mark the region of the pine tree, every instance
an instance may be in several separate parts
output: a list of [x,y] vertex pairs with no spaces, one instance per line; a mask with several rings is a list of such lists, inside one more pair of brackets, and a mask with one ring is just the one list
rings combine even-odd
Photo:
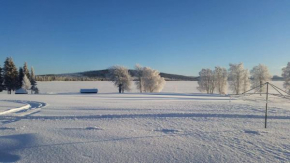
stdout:
[[39,89],[36,87],[35,86],[34,93],[35,94],[39,94]]
[[22,86],[22,82],[24,77],[24,73],[23,68],[20,67],[19,70],[18,81],[18,85],[17,89],[21,88]]
[[33,92],[33,90],[35,94],[37,89],[38,92],[37,83],[35,77],[34,69],[35,68],[31,67],[31,76],[30,80],[31,84],[31,95]]
[[18,72],[16,67],[14,63],[12,58],[10,57],[8,57],[4,63],[4,84],[6,87],[8,94],[11,94],[12,89],[13,91],[17,88],[18,84]]
[[2,67],[0,65],[0,91],[1,93],[4,89],[3,82],[4,82],[3,71]]
[[31,84],[29,79],[28,79],[26,75],[24,75],[22,83],[22,88],[26,89],[27,90],[31,88]]
[[25,62],[23,67],[23,71],[24,73],[27,77],[28,79],[32,78],[30,76],[29,70],[27,64],[27,62]]

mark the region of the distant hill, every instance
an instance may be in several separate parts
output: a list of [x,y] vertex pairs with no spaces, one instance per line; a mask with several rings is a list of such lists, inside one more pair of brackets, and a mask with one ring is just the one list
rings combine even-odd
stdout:
[[[108,76],[109,72],[108,68],[104,70],[97,70],[74,73],[56,74],[51,74],[39,75],[37,76],[37,80],[41,81],[42,79],[46,81],[49,80],[49,81],[60,80],[70,81],[81,80],[109,80]],[[197,81],[198,79],[198,77],[187,76],[174,74],[164,73],[161,72],[160,75],[166,79],[164,80],[171,81]],[[129,70],[130,75],[133,77],[135,77],[136,71],[134,70]]]

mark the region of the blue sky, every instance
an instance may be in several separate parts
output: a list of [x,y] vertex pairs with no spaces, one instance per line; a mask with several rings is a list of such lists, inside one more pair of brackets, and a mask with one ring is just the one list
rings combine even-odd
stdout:
[[246,68],[250,69],[260,63],[267,65],[273,75],[280,75],[282,67],[290,61],[290,0],[284,0],[199,0],[120,0],[48,0],[0,0],[0,65],[2,65],[6,57],[12,56],[17,66],[22,66],[25,61],[31,66],[35,66],[36,74],[77,72],[89,70],[105,69],[113,65],[123,65],[132,69],[136,63],[156,69],[163,72],[196,76],[202,68],[213,68],[218,65],[228,68],[228,64],[243,62]]

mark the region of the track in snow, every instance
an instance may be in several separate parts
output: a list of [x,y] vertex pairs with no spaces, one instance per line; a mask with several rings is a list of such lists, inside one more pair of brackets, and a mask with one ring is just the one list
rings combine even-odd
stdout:
[[23,107],[11,109],[7,111],[7,114],[4,114],[0,115],[0,121],[2,124],[6,124],[16,122],[22,119],[18,118],[21,117],[25,117],[38,113],[43,107],[47,106],[47,104],[42,102],[30,101],[11,100],[10,100],[6,100],[6,101],[20,103],[27,104]]
[[5,111],[6,112],[2,112],[2,116],[7,116],[5,115],[14,116],[28,116],[36,113],[40,111],[43,107],[47,106],[47,104],[42,102],[32,101],[13,100],[4,100],[10,102],[20,103],[24,104],[24,106],[17,108],[15,108]]

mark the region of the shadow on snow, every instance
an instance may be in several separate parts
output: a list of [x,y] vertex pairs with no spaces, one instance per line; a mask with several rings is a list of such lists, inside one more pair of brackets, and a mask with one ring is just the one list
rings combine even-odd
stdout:
[[[41,119],[48,120],[77,119],[101,119],[108,118],[106,119],[123,118],[188,118],[194,117],[201,118],[238,118],[259,119],[265,119],[264,115],[254,115],[234,114],[212,114],[204,113],[206,114],[200,113],[163,113],[159,114],[133,114],[113,115],[103,115],[73,116],[31,116],[19,117],[7,116],[2,118],[2,120],[8,119],[12,119],[15,121],[24,120],[22,119],[34,120]],[[290,116],[268,116],[269,119],[290,119]],[[1,123],[5,124],[5,121]]]

